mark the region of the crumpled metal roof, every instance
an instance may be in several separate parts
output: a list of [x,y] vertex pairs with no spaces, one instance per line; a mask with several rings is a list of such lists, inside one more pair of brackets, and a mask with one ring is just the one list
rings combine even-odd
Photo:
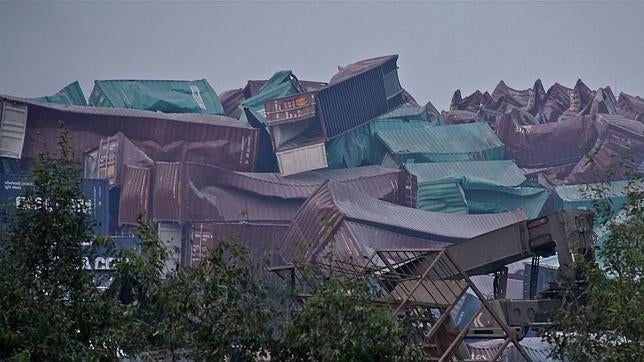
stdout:
[[[323,250],[328,242],[333,239],[337,242],[336,232],[342,223],[351,222],[387,231],[380,234],[384,239],[378,241],[378,245],[387,245],[391,247],[403,247],[412,245],[393,244],[396,240],[405,241],[421,239],[427,241],[428,245],[435,242],[452,243],[472,238],[526,220],[525,214],[519,210],[507,213],[478,215],[467,215],[436,213],[396,205],[375,199],[365,194],[335,182],[328,181],[302,205],[292,222],[289,231],[285,236],[280,248],[286,261],[291,262],[295,260],[311,260]],[[391,238],[389,233],[401,234],[399,238]],[[361,255],[366,258],[372,255]],[[376,242],[372,239],[369,243]]]
[[351,169],[313,171],[292,176],[284,177],[271,173],[242,173],[200,164],[174,162],[176,163],[157,163],[154,187],[153,218],[158,221],[189,222],[253,220],[257,221],[290,221],[306,198],[313,194],[326,180],[333,180],[342,183],[348,187],[361,190],[374,197],[394,202],[403,202],[402,186],[399,180],[404,171],[376,166],[369,166]]
[[191,161],[220,166],[234,170],[247,171],[253,170],[257,151],[258,131],[249,125],[225,116],[201,114],[169,114],[148,111],[114,108],[87,107],[51,104],[44,104],[16,97],[0,96],[0,101],[6,101],[28,105],[26,138],[22,153],[22,158],[34,158],[42,148],[43,139],[47,144],[53,145],[58,142],[61,129],[57,123],[63,120],[65,129],[69,130],[71,137],[70,145],[78,159],[83,156],[84,152],[97,146],[101,138],[111,136],[120,131],[155,161]]

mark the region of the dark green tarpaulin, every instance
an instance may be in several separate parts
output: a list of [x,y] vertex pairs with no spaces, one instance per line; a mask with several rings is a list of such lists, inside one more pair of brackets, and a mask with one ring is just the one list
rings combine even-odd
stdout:
[[87,102],[84,95],[79,83],[75,81],[59,91],[55,94],[51,96],[47,96],[36,98],[30,99],[37,102],[46,103],[52,103],[57,104],[68,105],[87,106]]
[[101,107],[136,109],[169,113],[191,113],[214,114],[220,115],[224,113],[223,107],[215,91],[205,79],[190,81],[160,80],[96,80],[95,84],[89,99],[89,104],[94,106]]
[[411,174],[416,176],[417,184],[417,193],[416,204],[417,208],[430,211],[452,213],[495,213],[506,212],[521,208],[530,219],[538,217],[549,195],[547,190],[537,187],[529,187],[525,177],[513,161],[505,160],[497,161],[477,161],[426,163],[420,164],[412,163],[404,165]]
[[396,109],[371,121],[364,125],[347,133],[334,138],[327,143],[327,160],[330,168],[346,168],[380,164],[386,151],[379,143],[376,138],[376,133],[384,131],[420,128],[439,124],[440,120],[436,118],[429,119],[424,107],[404,105]]

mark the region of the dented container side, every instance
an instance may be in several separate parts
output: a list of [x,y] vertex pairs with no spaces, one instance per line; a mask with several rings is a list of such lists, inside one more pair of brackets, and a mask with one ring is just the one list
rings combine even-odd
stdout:
[[182,222],[181,216],[183,183],[182,176],[183,177],[181,163],[177,162],[157,162],[155,166],[153,194],[153,219],[157,222]]
[[286,176],[304,172],[328,167],[326,155],[325,145],[324,143],[320,143],[276,153],[281,176]]
[[123,186],[119,197],[118,222],[119,226],[124,225],[138,225],[138,217],[142,216],[142,221],[147,222],[150,220],[151,205],[151,182],[152,168],[146,168],[130,166],[125,166],[123,176]]

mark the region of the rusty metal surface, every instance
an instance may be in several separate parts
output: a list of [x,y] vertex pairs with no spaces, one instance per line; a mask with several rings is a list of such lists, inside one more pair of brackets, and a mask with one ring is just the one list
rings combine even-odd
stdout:
[[606,177],[610,174],[612,180],[621,180],[626,179],[637,170],[638,166],[644,161],[644,124],[638,121],[624,118],[618,115],[602,115],[598,117],[599,127],[604,129],[592,149],[589,151],[589,155],[580,160],[571,172],[567,179],[570,183],[577,184],[606,181]]
[[[464,215],[437,213],[404,207],[379,200],[335,182],[331,181],[326,183],[302,205],[294,219],[288,232],[285,236],[280,248],[286,261],[309,260],[318,254],[336,236],[336,232],[343,222],[352,222],[373,227],[392,233],[398,233],[404,236],[433,242],[452,243],[464,240],[512,225],[525,220],[525,216],[520,210],[508,213],[480,215]],[[383,232],[380,237],[390,237]],[[374,239],[369,243],[378,243]]]
[[523,125],[516,119],[517,113],[511,112],[503,114],[497,121],[496,133],[505,145],[505,151],[506,159],[513,159],[519,167],[528,168],[538,168],[558,166],[577,161],[583,156],[585,150],[589,149],[595,141],[597,133],[591,116],[579,116],[558,122],[533,125]]
[[189,265],[194,265],[204,260],[209,250],[219,245],[222,241],[234,243],[246,249],[254,271],[259,274],[263,274],[263,269],[269,265],[281,265],[280,260],[276,251],[279,242],[288,228],[288,223],[193,223],[189,227],[190,246],[187,251],[187,260]]
[[222,221],[256,221],[289,222],[293,217],[304,200],[316,191],[326,180],[334,180],[342,183],[349,187],[363,191],[374,197],[392,202],[403,202],[402,191],[399,181],[404,171],[376,166],[369,166],[352,169],[330,170],[321,170],[285,177],[272,173],[243,173],[200,164],[175,162],[173,163],[157,163],[154,181],[153,204],[153,216],[156,221],[189,222]]
[[219,96],[221,102],[224,109],[224,113],[226,116],[238,119],[243,111],[241,105],[245,99],[242,88],[223,91]]
[[123,172],[126,165],[145,168],[153,167],[154,163],[150,157],[149,157],[133,143],[122,133],[119,132],[113,136],[102,138],[97,149],[96,164],[97,178],[108,179],[110,186],[123,186]]
[[123,173],[123,185],[121,189],[119,204],[118,221],[118,225],[137,225],[137,218],[142,215],[142,219],[145,223],[150,220],[151,208],[151,183],[152,169],[132,166],[124,166]]
[[65,127],[71,134],[71,146],[78,161],[83,156],[84,152],[97,146],[102,138],[121,132],[155,161],[190,161],[214,165],[242,171],[253,171],[257,149],[258,131],[250,126],[228,117],[202,114],[167,114],[156,112],[111,108],[68,106],[49,104],[41,104],[18,98],[2,96],[0,100],[6,99],[28,105],[27,135],[22,154],[23,158],[34,158],[42,148],[43,140],[51,147],[57,143],[61,130],[58,122],[63,121]]

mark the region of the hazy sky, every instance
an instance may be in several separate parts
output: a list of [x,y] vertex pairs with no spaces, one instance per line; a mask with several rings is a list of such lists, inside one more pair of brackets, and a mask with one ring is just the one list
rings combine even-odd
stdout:
[[340,65],[375,56],[398,53],[400,82],[421,103],[431,100],[439,109],[447,108],[454,90],[460,88],[464,95],[478,89],[491,91],[501,78],[513,88],[528,88],[540,77],[547,88],[555,81],[570,86],[580,77],[592,88],[609,85],[618,91],[644,96],[644,2],[583,3],[431,2],[256,2],[136,2],[0,2],[0,93],[30,97],[50,95],[72,81],[79,80],[88,97],[95,79],[207,79],[217,92],[243,86],[248,79],[265,79],[278,69],[292,69],[300,79],[328,81]]

